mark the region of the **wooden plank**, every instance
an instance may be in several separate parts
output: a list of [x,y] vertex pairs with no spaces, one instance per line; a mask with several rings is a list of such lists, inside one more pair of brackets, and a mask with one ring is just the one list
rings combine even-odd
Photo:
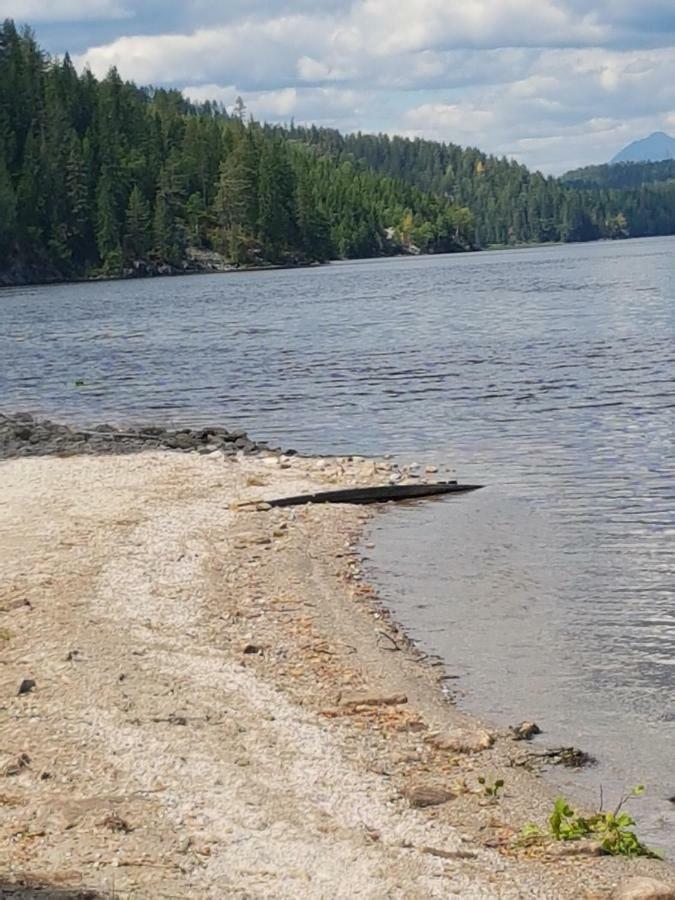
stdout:
[[429,484],[422,483],[399,485],[387,485],[351,488],[283,498],[268,501],[271,507],[284,507],[309,504],[327,503],[366,504],[397,501],[409,499],[415,499],[452,493],[464,493],[480,489],[483,485],[463,485],[454,481]]

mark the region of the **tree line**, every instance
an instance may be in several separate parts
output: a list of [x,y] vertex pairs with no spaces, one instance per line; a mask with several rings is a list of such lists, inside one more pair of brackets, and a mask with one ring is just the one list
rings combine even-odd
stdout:
[[[662,180],[662,164],[637,165],[644,178],[637,185],[632,167],[602,167],[585,177],[548,178],[513,161],[484,154],[477,149],[383,135],[343,134],[328,128],[262,125],[248,119],[242,100],[229,112],[217,103],[192,104],[179,91],[141,87],[122,80],[115,69],[99,80],[88,70],[78,74],[67,54],[63,59],[49,58],[28,29],[19,30],[9,19],[0,28],[0,280],[58,278],[183,269],[202,252],[215,251],[234,264],[300,263],[411,252],[446,252],[477,247],[675,233],[675,180]],[[631,176],[605,174],[617,168]]]
[[434,193],[342,160],[327,158],[287,134],[247,121],[242,101],[229,113],[217,103],[192,104],[177,91],[145,88],[123,81],[114,69],[101,81],[88,71],[78,74],[68,56],[53,60],[40,49],[32,32],[5,21],[0,30],[0,270],[23,268],[37,276],[117,275],[139,264],[180,269],[193,251],[216,251],[235,264],[304,262],[395,253],[407,248],[428,252],[460,250],[472,245],[474,222],[469,211]]
[[644,162],[632,161],[588,166],[570,171],[561,176],[561,180],[564,184],[580,189],[613,188],[617,189],[638,188],[643,185],[675,180],[675,160],[667,159],[662,161],[650,162]]
[[[669,164],[650,164],[655,167],[644,181],[618,177],[598,178],[593,182],[571,185],[569,175],[560,179],[533,172],[515,161],[488,155],[477,149],[395,136],[362,134],[343,135],[332,129],[296,127],[291,130],[292,136],[339,160],[347,160],[370,171],[401,179],[470,209],[475,221],[474,242],[480,246],[532,243],[584,241],[606,238],[650,236],[675,233],[675,184],[661,179]],[[597,168],[632,172],[621,165]],[[638,175],[650,173],[648,165],[638,166]]]

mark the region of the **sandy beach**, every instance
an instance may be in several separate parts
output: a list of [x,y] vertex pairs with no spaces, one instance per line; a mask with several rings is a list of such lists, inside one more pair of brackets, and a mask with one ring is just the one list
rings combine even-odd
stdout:
[[[675,879],[668,863],[600,856],[588,845],[520,845],[517,839],[525,822],[545,823],[554,794],[545,781],[522,764],[523,744],[461,713],[444,697],[442,669],[421,658],[389,617],[359,568],[360,529],[373,511],[345,505],[268,509],[265,499],[352,484],[374,484],[387,478],[386,462],[160,452],[124,456],[14,459],[0,462],[0,897],[233,898],[579,898],[675,896]],[[651,893],[625,893],[632,878],[657,879]],[[487,797],[477,778],[506,782],[498,798]]]

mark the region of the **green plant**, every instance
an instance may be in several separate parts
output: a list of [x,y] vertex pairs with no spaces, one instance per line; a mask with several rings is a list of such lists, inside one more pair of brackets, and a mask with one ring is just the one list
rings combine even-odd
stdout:
[[500,791],[504,786],[504,779],[496,779],[493,783],[489,783],[484,776],[478,776],[478,782],[483,789],[484,795],[488,797],[497,798]]
[[549,833],[544,832],[531,822],[523,828],[522,836],[525,840],[549,837],[561,841],[572,841],[588,838],[597,840],[606,854],[632,857],[639,856],[658,858],[659,854],[641,842],[633,829],[635,821],[628,813],[620,811],[629,799],[641,796],[644,791],[644,786],[640,785],[621,798],[614,811],[599,811],[587,817],[579,815],[562,795],[556,798],[552,812],[549,818]]

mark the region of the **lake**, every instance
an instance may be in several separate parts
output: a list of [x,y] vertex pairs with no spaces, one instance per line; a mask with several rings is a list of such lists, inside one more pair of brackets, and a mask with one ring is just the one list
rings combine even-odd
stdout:
[[554,774],[571,795],[588,788],[612,800],[623,789],[645,782],[648,794],[633,806],[645,837],[672,849],[675,716],[675,239],[667,238],[424,258],[341,263],[315,269],[0,290],[0,396],[4,411],[27,410],[74,422],[214,424],[245,428],[254,436],[307,452],[383,454],[434,464],[487,487],[472,495],[393,509],[371,525],[376,545],[368,565],[396,617],[425,648],[442,656],[457,679],[458,702],[500,726],[534,718],[545,732],[539,745],[574,744],[598,757],[599,765],[583,772]]

